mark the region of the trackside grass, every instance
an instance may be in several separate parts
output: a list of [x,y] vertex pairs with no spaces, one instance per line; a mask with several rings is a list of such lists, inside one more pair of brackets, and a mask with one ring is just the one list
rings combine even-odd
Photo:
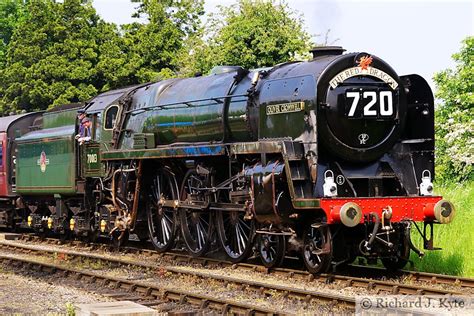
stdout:
[[[445,225],[434,225],[434,247],[442,247],[442,250],[432,251],[427,251],[423,250],[422,240],[414,226],[412,230],[412,237],[415,245],[425,252],[426,255],[421,259],[412,252],[411,258],[417,271],[421,271],[470,277],[474,277],[474,220],[473,216],[474,194],[474,182],[468,182],[459,184],[435,185],[435,193],[441,195],[454,203],[456,210],[456,215],[452,223]],[[418,225],[422,230],[422,223]]]

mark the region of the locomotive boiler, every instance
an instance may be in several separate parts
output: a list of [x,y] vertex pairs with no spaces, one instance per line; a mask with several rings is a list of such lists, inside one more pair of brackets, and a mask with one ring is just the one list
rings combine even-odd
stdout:
[[[120,246],[132,232],[142,240],[149,239],[158,251],[167,251],[182,245],[191,255],[200,256],[219,247],[233,262],[242,261],[255,252],[267,267],[280,265],[286,255],[293,254],[301,257],[309,271],[317,273],[351,262],[359,255],[373,261],[379,259],[391,270],[406,265],[411,250],[423,255],[411,242],[410,233],[413,224],[421,232],[426,249],[433,249],[433,223],[450,223],[454,215],[454,205],[433,193],[434,161],[434,109],[432,92],[424,79],[417,75],[400,76],[383,60],[368,53],[345,53],[341,47],[322,47],[313,50],[313,59],[305,62],[289,62],[266,68],[249,70],[234,66],[215,67],[209,76],[166,80],[107,92],[90,100],[82,107],[93,122],[91,141],[80,145],[75,142],[77,108],[45,113],[42,128],[18,138],[17,191],[20,195],[22,209],[28,212],[28,225],[40,231],[52,231],[64,236],[71,234],[95,238],[100,235],[109,236]],[[54,146],[54,139],[62,139],[68,144]]]

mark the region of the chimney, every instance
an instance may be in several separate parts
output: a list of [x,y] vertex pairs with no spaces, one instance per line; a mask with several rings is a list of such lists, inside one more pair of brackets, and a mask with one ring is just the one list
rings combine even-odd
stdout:
[[346,50],[339,46],[318,46],[313,48],[309,51],[312,53],[314,59],[318,57],[330,55],[340,55]]

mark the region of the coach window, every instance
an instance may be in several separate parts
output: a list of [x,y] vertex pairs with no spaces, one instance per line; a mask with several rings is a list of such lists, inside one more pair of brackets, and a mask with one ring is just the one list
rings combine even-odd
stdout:
[[115,125],[119,108],[117,105],[111,105],[106,111],[105,116],[105,120],[104,129],[109,130],[113,129]]

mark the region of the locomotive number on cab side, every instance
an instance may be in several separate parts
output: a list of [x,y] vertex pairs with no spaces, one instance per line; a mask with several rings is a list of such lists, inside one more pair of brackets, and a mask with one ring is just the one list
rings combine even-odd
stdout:
[[97,154],[87,154],[87,163],[89,164],[93,163],[97,163],[98,159]]

